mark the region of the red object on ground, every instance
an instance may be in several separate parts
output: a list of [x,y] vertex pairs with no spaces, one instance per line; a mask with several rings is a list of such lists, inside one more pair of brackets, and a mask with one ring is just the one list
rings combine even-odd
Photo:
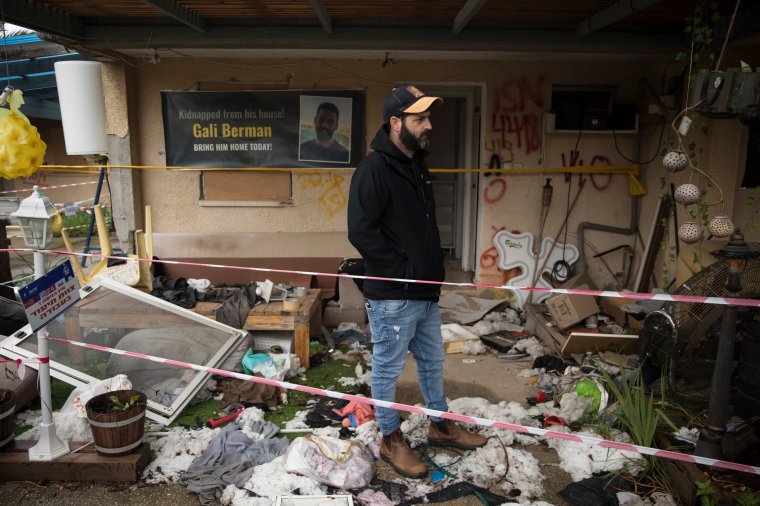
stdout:
[[235,419],[243,413],[246,409],[244,405],[240,403],[232,403],[225,408],[225,410],[228,414],[218,418],[210,419],[206,422],[207,427],[212,428],[216,428]]
[[537,403],[542,403],[546,402],[547,398],[546,394],[544,391],[540,390],[536,392],[535,396],[534,396]]
[[356,427],[360,426],[368,421],[375,420],[375,413],[371,406],[364,404],[357,403],[356,401],[351,401],[342,410],[332,409],[335,413],[345,418],[343,421],[343,426],[347,427],[351,426]]
[[545,428],[549,426],[562,426],[567,425],[565,421],[562,417],[550,415],[551,416],[545,416],[543,422],[543,427]]

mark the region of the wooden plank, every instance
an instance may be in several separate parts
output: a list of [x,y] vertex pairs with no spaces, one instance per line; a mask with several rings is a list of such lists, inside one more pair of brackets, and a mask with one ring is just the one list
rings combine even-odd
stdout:
[[275,316],[269,317],[253,316],[249,316],[246,320],[244,327],[247,330],[294,330],[295,324],[292,319],[283,319],[283,317]]
[[[38,442],[26,440],[12,442],[0,452],[0,481],[13,481],[17,480],[34,481],[42,480],[59,481],[105,481],[134,482],[138,481],[144,468],[148,464],[150,456],[150,446],[145,442],[132,454],[116,457],[105,457],[98,454],[92,444],[76,453],[70,453],[48,462],[29,461],[28,450]],[[82,447],[85,443],[70,442],[71,450]]]
[[551,323],[548,318],[544,315],[545,307],[543,304],[525,304],[526,319],[526,329],[530,330],[548,346],[554,350],[557,354],[561,354],[561,351],[567,339],[563,334],[555,330],[547,324]]
[[[244,324],[245,329],[254,331],[294,331],[294,353],[300,357],[302,367],[309,368],[309,344],[311,331],[319,332],[319,328],[314,329],[311,325],[312,320],[321,323],[321,289],[309,289],[306,296],[296,311],[291,312],[282,310],[282,302],[263,303],[251,308]],[[198,302],[193,310],[198,313],[215,320],[215,310],[219,305],[218,303]]]
[[295,354],[300,358],[302,366],[306,369],[310,369],[310,359],[309,340],[310,340],[308,323],[296,325],[294,330],[295,342],[294,341],[295,349]]
[[215,302],[197,302],[193,310],[193,311],[204,316],[214,319],[216,309],[222,304]]
[[634,353],[638,352],[639,335],[605,334],[578,332],[573,332],[566,340],[561,350],[561,354],[582,354],[587,352],[610,351]]
[[464,339],[449,341],[444,341],[444,348],[446,354],[451,354],[462,353],[463,348],[465,343],[472,342],[477,342],[481,340],[478,337],[473,339]]
[[[81,342],[82,338],[80,321],[78,317],[79,311],[75,309],[66,313],[64,319],[64,326],[67,338],[72,341]],[[85,359],[85,349],[78,346],[68,346],[68,350],[69,358],[72,364],[83,364]]]
[[203,173],[203,200],[214,201],[288,201],[291,197],[291,174],[287,172],[261,171],[246,172],[238,171],[216,171]]

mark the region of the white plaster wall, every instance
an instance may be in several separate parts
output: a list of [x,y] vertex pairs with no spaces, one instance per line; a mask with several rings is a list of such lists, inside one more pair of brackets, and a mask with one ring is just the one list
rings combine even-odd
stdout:
[[[523,168],[587,165],[629,165],[616,148],[613,136],[609,133],[541,133],[542,110],[550,107],[552,85],[611,85],[616,87],[616,103],[635,103],[635,84],[646,71],[644,63],[598,62],[555,62],[497,66],[489,84],[484,142],[486,163],[495,150],[506,161]],[[501,284],[507,282],[517,272],[505,272],[494,263],[493,234],[500,229],[538,234],[542,188],[547,177],[551,177],[554,194],[543,233],[544,237],[557,238],[577,246],[576,232],[578,224],[584,221],[628,229],[630,221],[630,199],[626,177],[619,175],[577,175],[567,178],[562,174],[546,175],[511,175],[480,178],[480,207],[477,278],[482,282]],[[632,237],[589,231],[586,235],[586,255],[589,275],[597,286],[613,285],[615,279],[600,262],[592,260],[595,251],[601,251],[620,244],[632,243]],[[633,159],[637,157],[635,149],[636,135],[617,134],[617,145],[624,155]],[[520,131],[503,135],[503,125],[511,122],[512,130],[519,130],[520,122],[532,125],[530,138],[544,142],[543,161],[541,150]],[[622,253],[616,253],[607,258],[615,273],[622,268]],[[586,181],[577,203],[568,215],[568,203],[573,201],[582,179]],[[567,234],[557,235],[568,216]]]
[[[165,58],[158,64],[145,64],[134,71],[134,96],[129,99],[131,114],[139,123],[129,130],[136,136],[136,164],[165,165],[164,141],[161,116],[160,90],[189,90],[197,81],[290,82],[290,89],[333,88],[365,89],[367,147],[381,120],[380,110],[383,97],[395,84],[408,82],[483,83],[485,91],[481,139],[481,167],[486,167],[493,152],[500,153],[502,161],[526,168],[592,164],[628,165],[626,158],[650,158],[669,143],[668,131],[658,149],[659,131],[642,139],[639,151],[636,135],[620,134],[616,139],[610,134],[583,132],[580,137],[566,133],[542,134],[542,112],[550,107],[551,85],[615,85],[617,103],[633,103],[637,100],[636,85],[641,77],[647,77],[659,94],[664,90],[664,61],[582,59],[544,62],[460,60],[408,61],[396,57],[396,63],[384,66],[380,60],[213,60],[190,58]],[[350,174],[326,172],[323,176],[293,175],[294,206],[275,208],[211,208],[198,206],[198,173],[145,170],[141,181],[145,204],[152,204],[154,229],[158,232],[333,232],[346,230],[345,204]],[[503,175],[480,178],[477,251],[477,280],[489,283],[506,283],[511,276],[500,271],[494,262],[491,238],[501,228],[537,233],[541,191],[546,175]],[[555,237],[567,215],[568,187],[573,199],[581,177],[588,181],[568,220],[568,241],[575,244],[578,222],[587,221],[626,229],[630,223],[630,198],[626,176],[598,174],[592,177],[575,175],[569,181],[562,175],[553,175],[554,197],[543,236]],[[709,120],[712,130],[702,147],[700,166],[708,167],[721,185],[726,201],[732,204],[735,190],[739,130],[728,120]],[[621,244],[634,244],[634,237],[590,231],[586,232],[588,273],[597,287],[617,287],[615,278],[593,254]],[[642,166],[640,178],[649,192],[642,200],[640,217],[641,235],[646,241],[661,190],[660,179],[668,176],[678,185],[688,174],[667,175],[658,155],[652,163]],[[334,213],[319,201],[325,191],[333,192],[343,204]],[[622,251],[605,257],[613,273],[622,269]],[[631,280],[644,253],[641,240],[637,244]],[[642,125],[642,130],[649,133],[654,125]],[[702,135],[697,128],[690,135]]]

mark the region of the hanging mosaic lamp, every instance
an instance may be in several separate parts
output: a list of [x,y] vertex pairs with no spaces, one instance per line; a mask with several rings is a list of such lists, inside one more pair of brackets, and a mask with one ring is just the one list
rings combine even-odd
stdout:
[[686,183],[677,187],[674,193],[674,197],[677,202],[681,204],[688,205],[696,203],[701,199],[701,192],[698,186],[691,183]]
[[732,221],[727,215],[717,215],[711,219],[708,225],[708,230],[714,237],[719,238],[729,237],[734,233],[735,229],[734,223]]
[[679,239],[685,243],[690,244],[694,243],[700,240],[702,236],[702,228],[697,222],[693,221],[687,221],[680,226],[678,231],[678,235]]
[[663,159],[663,164],[666,169],[670,172],[679,172],[687,167],[687,158],[685,154],[681,151],[677,150],[672,150],[665,155]]

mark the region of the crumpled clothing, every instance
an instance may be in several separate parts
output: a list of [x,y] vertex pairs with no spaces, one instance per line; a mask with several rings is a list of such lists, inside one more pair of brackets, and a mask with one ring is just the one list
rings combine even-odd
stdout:
[[363,506],[394,506],[396,503],[390,500],[383,492],[367,489],[357,495],[358,502]]
[[305,419],[305,423],[308,427],[315,428],[322,428],[342,422],[342,416],[335,411],[337,409],[347,405],[346,401],[322,397],[317,403],[307,414]]
[[260,298],[256,294],[256,284],[252,283],[244,287],[238,288],[221,287],[213,289],[206,292],[198,294],[198,300],[203,301],[222,302],[222,305],[217,308],[215,314],[217,321],[239,329],[243,329],[250,310]]
[[553,355],[547,354],[535,358],[532,367],[534,369],[539,368],[544,368],[546,372],[559,371],[561,372],[565,370],[566,366],[562,359]]
[[340,345],[349,346],[354,343],[357,343],[361,345],[368,346],[371,342],[371,338],[362,332],[356,329],[348,329],[346,330],[336,330],[331,333],[331,337],[335,345]]
[[223,394],[223,402],[230,403],[237,402],[241,402],[245,404],[264,405],[270,409],[276,407],[280,402],[280,388],[260,383],[236,380],[224,380],[219,382],[218,387]]
[[223,428],[211,442],[205,452],[194,460],[180,480],[190,491],[198,494],[201,504],[206,505],[217,504],[227,486],[231,484],[242,489],[253,473],[255,466],[269,462],[286,452],[288,445],[288,438],[274,438],[279,429],[272,423],[263,421],[248,422],[250,430],[260,434],[261,438],[254,441],[241,431],[241,423],[232,423]]
[[291,472],[303,475],[334,488],[345,489],[361,488],[367,486],[374,475],[375,470],[373,456],[365,446],[355,441],[346,441],[326,436],[311,435],[295,439],[288,449],[285,461],[285,470]]
[[404,506],[423,503],[432,503],[450,501],[478,492],[489,506],[497,506],[509,502],[508,498],[495,494],[484,488],[469,482],[459,482],[446,487],[438,491],[432,492],[420,497],[414,498],[400,503],[399,506]]
[[376,419],[374,410],[372,406],[360,403],[356,401],[352,401],[341,410],[333,409],[334,412],[344,418],[342,425],[345,427],[357,427],[369,421],[372,421]]
[[194,289],[189,286],[185,278],[172,278],[163,275],[159,276],[154,276],[152,283],[153,289],[149,294],[186,309],[190,309],[194,307],[196,303],[196,293]]
[[617,493],[621,491],[632,491],[632,485],[626,480],[619,476],[615,476],[611,478],[605,477],[594,477],[571,483],[559,492],[558,495],[572,506],[584,506],[592,504],[602,506],[616,506],[620,503],[617,498]]
[[386,481],[376,477],[374,477],[366,489],[381,493],[392,501],[393,504],[397,504],[401,502],[407,494],[408,486],[401,483]]

